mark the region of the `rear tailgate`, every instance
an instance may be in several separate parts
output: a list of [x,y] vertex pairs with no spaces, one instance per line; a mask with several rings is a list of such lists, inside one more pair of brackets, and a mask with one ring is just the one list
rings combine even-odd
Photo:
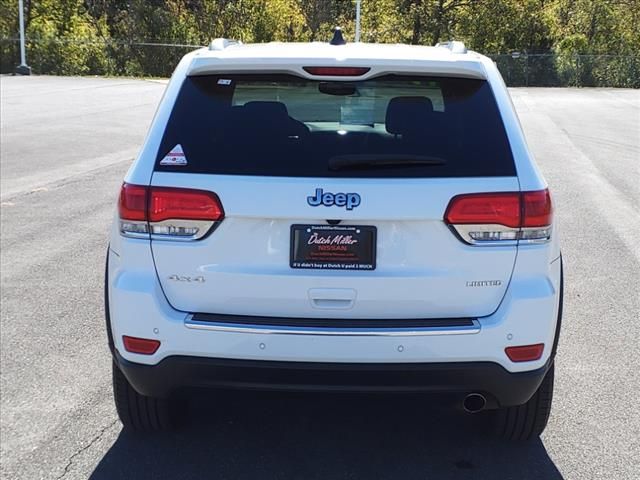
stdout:
[[[202,240],[191,242],[152,241],[153,256],[163,289],[173,307],[190,312],[301,317],[398,318],[428,318],[482,316],[493,313],[502,299],[512,271],[516,254],[516,246],[480,248],[462,243],[442,221],[448,201],[456,194],[468,192],[518,190],[517,178],[451,180],[447,179],[394,180],[352,179],[348,181],[174,174],[155,173],[153,185],[169,185],[216,191],[224,207],[226,217],[212,234]],[[377,265],[374,271],[290,269],[291,224],[325,224],[331,218],[342,218],[341,225],[371,225],[377,227]],[[311,207],[306,200],[319,187],[332,192],[358,192],[362,204],[350,211],[336,207]],[[202,275],[204,282],[178,281],[176,277],[194,278]],[[467,286],[475,281],[493,281],[491,286]]]

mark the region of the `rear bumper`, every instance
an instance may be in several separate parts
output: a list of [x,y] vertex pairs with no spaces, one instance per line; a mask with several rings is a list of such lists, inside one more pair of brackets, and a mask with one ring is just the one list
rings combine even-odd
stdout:
[[[533,251],[544,247],[535,246],[519,253],[518,265],[522,266],[524,273],[515,272],[506,295],[496,312],[486,317],[469,319],[472,325],[408,325],[418,320],[391,319],[383,330],[373,327],[370,320],[366,326],[358,324],[366,321],[351,318],[333,319],[341,325],[339,331],[314,324],[318,319],[297,319],[310,324],[291,325],[291,318],[269,317],[267,324],[254,316],[248,317],[246,323],[235,316],[230,323],[229,315],[201,315],[178,311],[169,305],[159,284],[148,243],[128,238],[128,244],[122,255],[110,252],[107,282],[108,325],[112,330],[113,349],[132,364],[152,366],[173,362],[172,358],[192,358],[242,360],[280,366],[325,364],[389,366],[392,371],[395,365],[458,365],[491,364],[511,373],[535,372],[546,366],[552,356],[559,307],[560,261],[547,265],[548,273],[535,273],[535,266],[542,269]],[[512,363],[505,354],[505,346],[545,343],[542,359],[530,362]],[[160,340],[162,346],[152,355],[141,355],[125,351],[122,341],[122,335]]]
[[498,364],[490,362],[410,363],[381,364],[377,363],[328,363],[245,360],[182,356],[172,356],[165,358],[156,365],[145,365],[126,360],[115,350],[114,357],[117,364],[134,388],[143,395],[165,397],[185,389],[198,388],[221,388],[305,391],[384,392],[418,392],[455,394],[463,396],[469,393],[482,393],[487,399],[489,408],[519,405],[528,401],[538,388],[551,364],[552,358],[541,368],[527,372],[511,373]]

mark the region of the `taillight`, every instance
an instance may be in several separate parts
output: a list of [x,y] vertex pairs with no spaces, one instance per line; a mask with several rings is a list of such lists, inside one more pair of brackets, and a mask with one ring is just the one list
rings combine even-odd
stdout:
[[316,67],[302,67],[308,73],[315,76],[361,76],[370,71],[370,67],[348,67],[338,66],[334,67],[330,66],[320,66]]
[[462,195],[457,196],[452,199],[448,207],[445,217],[446,221],[451,224],[497,224],[512,227],[519,227],[521,214],[520,195],[517,193],[507,192],[509,193],[486,193]]
[[218,198],[214,193],[204,191],[175,188],[151,187],[151,192],[148,212],[150,222],[159,222],[170,219],[185,219],[218,221],[222,219],[223,215],[222,207]]
[[120,218],[131,220],[146,220],[146,212],[147,188],[142,186],[127,184],[123,184],[120,195],[119,202],[119,210]]
[[153,239],[163,239],[196,240],[203,237],[224,218],[224,212],[220,201],[216,194],[206,191],[178,188],[138,186],[124,183],[122,187],[119,204],[120,222],[121,233],[126,236],[141,237],[148,238],[150,233]]
[[546,190],[537,191],[523,192],[522,196],[523,208],[523,227],[536,227],[550,225],[552,220],[552,204],[550,194],[547,188]]
[[143,186],[128,184],[124,183],[121,188],[118,207],[121,233],[131,236],[147,236],[149,231],[147,220],[147,212],[148,188]]
[[445,213],[444,219],[466,243],[477,245],[499,244],[503,245],[507,242],[544,242],[550,240],[552,224],[552,205],[549,192],[545,189],[540,191],[520,192],[479,193],[459,195],[453,198],[450,202]]

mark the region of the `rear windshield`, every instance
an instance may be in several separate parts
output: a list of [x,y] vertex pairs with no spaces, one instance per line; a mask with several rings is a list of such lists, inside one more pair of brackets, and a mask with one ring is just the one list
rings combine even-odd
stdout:
[[[222,74],[188,77],[181,88],[158,152],[156,170],[195,173],[269,176],[365,178],[515,176],[515,168],[504,126],[490,88],[486,81],[473,79],[430,77],[413,77],[392,75],[356,82],[310,80],[288,75],[261,75]],[[169,158],[175,152],[184,152],[184,156]]]

